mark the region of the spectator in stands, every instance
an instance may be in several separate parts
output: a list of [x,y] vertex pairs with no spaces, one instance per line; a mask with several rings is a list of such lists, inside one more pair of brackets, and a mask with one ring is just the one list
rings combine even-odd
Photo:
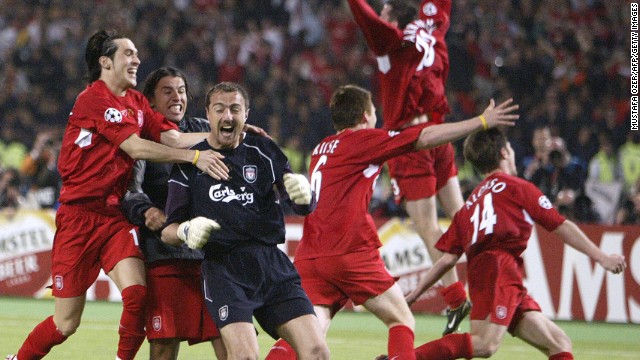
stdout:
[[524,178],[530,180],[538,169],[545,169],[549,164],[549,154],[552,148],[553,140],[550,128],[545,124],[539,125],[534,129],[532,134],[531,143],[533,150],[533,154],[524,158],[520,167],[522,173]]
[[618,152],[618,156],[620,163],[620,168],[622,173],[622,177],[625,185],[625,191],[628,193],[632,193],[635,191],[640,191],[638,188],[633,189],[640,177],[640,132],[636,131],[629,131],[626,142],[621,146]]
[[587,170],[578,159],[570,154],[567,150],[563,139],[559,138],[554,138],[552,148],[548,155],[548,165],[537,169],[532,176],[530,181],[535,184],[554,204],[560,192],[564,193],[563,201],[563,205],[572,205],[573,199],[583,191]]
[[8,168],[0,171],[0,208],[11,208],[15,209],[19,208],[24,199],[20,192],[20,179],[18,171],[13,168]]
[[598,135],[599,150],[589,162],[588,174],[588,178],[599,183],[607,184],[620,181],[623,179],[622,169],[620,167],[620,163],[612,141],[611,134],[608,132],[603,132]]
[[12,123],[7,121],[8,122],[3,123],[0,129],[0,167],[19,169],[26,155],[28,150],[22,139],[19,138],[18,131],[21,129],[17,128],[19,124]]
[[20,171],[24,179],[23,184],[27,190],[26,197],[33,197],[36,201],[39,208],[56,208],[61,185],[61,180],[57,168],[57,159],[60,146],[60,135],[53,131],[42,131],[37,135],[32,148],[28,155],[24,159]]
[[634,187],[636,192],[631,195],[624,200],[621,206],[618,210],[616,214],[616,218],[615,223],[621,225],[640,225],[640,179],[638,179]]

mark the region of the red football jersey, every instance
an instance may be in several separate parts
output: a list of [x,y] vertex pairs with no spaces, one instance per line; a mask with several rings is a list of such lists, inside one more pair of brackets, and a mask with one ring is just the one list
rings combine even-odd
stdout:
[[103,81],[99,80],[90,84],[79,95],[70,114],[63,138],[58,163],[58,169],[62,179],[62,187],[60,195],[60,203],[67,203],[97,201],[103,201],[104,205],[117,205],[124,194],[128,185],[134,160],[123,151],[119,149],[119,145],[132,134],[137,134],[141,137],[159,142],[161,132],[172,129],[177,129],[176,125],[165,119],[163,115],[152,110],[144,96],[138,91],[131,89],[127,91],[125,96],[120,97],[113,94]]
[[365,249],[379,248],[381,244],[377,234],[377,229],[368,211],[373,189],[383,163],[390,158],[412,150],[422,127],[411,127],[401,132],[389,131],[380,129],[346,130],[342,133],[325,138],[313,151],[310,166],[310,182],[318,202],[316,210],[305,217],[303,236],[296,252],[296,259],[305,259],[338,255],[356,252]]
[[381,106],[383,114],[383,128],[388,129],[401,129],[403,125],[422,114],[428,114],[433,123],[443,123],[444,115],[450,111],[445,93],[445,85],[449,69],[449,61],[447,48],[444,37],[449,27],[449,19],[451,8],[451,0],[428,1],[420,7],[420,18],[409,24],[402,30],[381,19],[368,4],[366,0],[348,0],[355,20],[363,31],[369,47],[377,57],[378,68],[380,75],[380,86]]
[[459,255],[466,253],[468,262],[472,262],[475,255],[487,251],[500,251],[508,253],[518,258],[526,248],[534,223],[538,223],[549,231],[553,231],[566,220],[558,213],[548,198],[533,184],[523,179],[503,173],[496,173],[486,178],[476,187],[463,206],[456,214],[448,230],[439,240],[436,246],[440,251]]

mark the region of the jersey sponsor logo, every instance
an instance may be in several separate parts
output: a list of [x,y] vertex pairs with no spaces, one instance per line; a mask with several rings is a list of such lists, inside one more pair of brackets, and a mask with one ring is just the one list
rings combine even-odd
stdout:
[[123,116],[121,112],[114,108],[109,108],[105,111],[104,116],[105,120],[112,123],[118,123],[122,122],[122,116]]
[[245,187],[241,187],[242,193],[237,193],[226,185],[223,189],[221,184],[212,185],[209,191],[209,196],[212,201],[217,202],[221,202],[228,203],[235,200],[243,202],[242,205],[251,204],[254,202],[254,193],[245,192]]
[[550,210],[553,206],[553,205],[549,199],[544,195],[543,195],[538,198],[538,202],[541,207],[548,210],[549,208]]
[[499,319],[505,319],[507,315],[507,308],[504,306],[497,306],[496,309],[496,317]]
[[256,181],[257,177],[257,166],[253,165],[247,165],[243,166],[243,176],[245,180],[249,183],[253,183]]
[[142,110],[137,110],[137,119],[139,127],[142,128],[144,123],[144,119],[143,112]]
[[152,322],[153,330],[156,331],[160,331],[162,327],[162,323],[161,318],[160,316],[155,316],[152,318]]
[[62,290],[64,286],[63,280],[63,276],[61,275],[56,275],[54,279],[56,289],[58,290]]
[[227,320],[229,314],[227,313],[229,312],[228,305],[223,305],[225,306],[220,307],[218,311],[218,315],[220,320],[223,321]]

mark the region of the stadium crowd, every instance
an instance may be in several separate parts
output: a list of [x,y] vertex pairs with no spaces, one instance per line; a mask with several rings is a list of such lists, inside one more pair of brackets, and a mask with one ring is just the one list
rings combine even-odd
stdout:
[[[162,65],[176,66],[188,75],[192,95],[190,115],[203,117],[205,90],[221,80],[242,83],[253,96],[248,122],[263,128],[283,147],[295,172],[304,172],[309,152],[322,139],[334,131],[330,128],[328,100],[333,90],[349,82],[377,92],[376,59],[369,50],[344,0],[152,0],[146,1],[0,0],[0,207],[55,208],[60,185],[55,163],[62,132],[75,97],[85,87],[83,51],[88,35],[99,28],[116,28],[135,42],[143,60],[137,73],[140,84],[151,71]],[[545,192],[565,215],[578,222],[640,224],[640,132],[630,130],[629,8],[626,1],[578,0],[496,0],[482,1],[460,0],[453,2],[451,28],[447,35],[451,64],[447,92],[452,111],[446,121],[458,121],[476,115],[491,97],[501,100],[511,97],[521,105],[519,125],[509,130],[521,176],[531,180]],[[372,211],[386,215],[403,213],[394,205],[387,181],[380,181]],[[480,181],[458,151],[461,185],[468,192]]]

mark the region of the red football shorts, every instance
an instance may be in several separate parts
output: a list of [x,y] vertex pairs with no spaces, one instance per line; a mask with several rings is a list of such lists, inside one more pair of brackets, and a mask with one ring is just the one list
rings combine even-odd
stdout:
[[542,311],[534,299],[528,295],[527,290],[522,283],[522,275],[518,259],[511,255],[501,251],[490,251],[476,255],[468,265],[468,274],[469,295],[473,305],[470,316],[471,320],[483,320],[490,316],[490,322],[508,327],[511,334],[526,311]]
[[202,285],[200,266],[200,261],[188,260],[164,260],[153,264],[147,268],[147,285],[148,291],[146,333],[149,340],[172,338],[178,338],[184,340],[188,340],[190,344],[194,344],[210,340],[220,336],[219,332],[207,310],[201,289]]
[[108,274],[118,262],[129,257],[144,258],[137,245],[138,233],[138,227],[129,223],[119,210],[114,209],[108,215],[95,212],[83,207],[62,204],[56,212],[56,231],[52,251],[52,277],[53,281],[52,294],[56,297],[67,298],[83,295],[90,286],[96,281],[101,268]]
[[302,286],[314,305],[324,305],[332,307],[333,313],[341,309],[350,298],[357,306],[369,299],[385,292],[395,283],[395,279],[388,272],[378,250],[374,249],[367,251],[336,256],[299,260],[295,260],[295,265],[302,279]]
[[387,164],[392,183],[393,190],[396,203],[401,203],[403,199],[410,201],[417,200],[434,196],[443,187],[444,187],[449,179],[457,175],[458,170],[455,164],[455,153],[451,142],[431,149],[425,149],[407,153],[388,160]]

